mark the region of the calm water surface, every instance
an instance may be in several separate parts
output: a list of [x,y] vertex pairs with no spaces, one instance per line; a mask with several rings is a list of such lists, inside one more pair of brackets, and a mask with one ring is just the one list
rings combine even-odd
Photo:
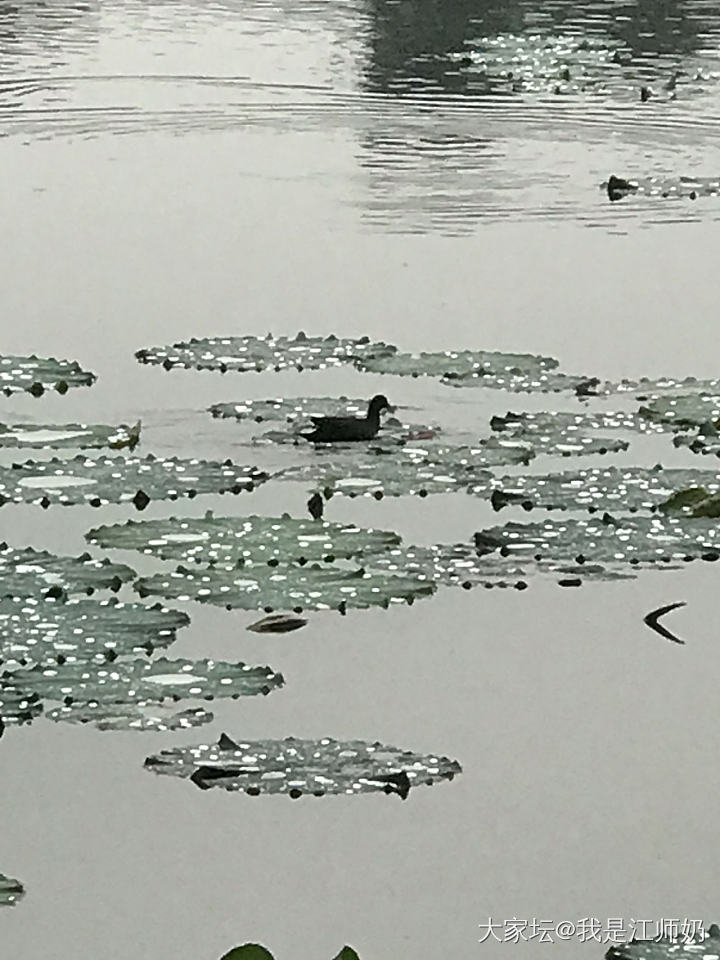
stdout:
[[[197,335],[306,332],[383,337],[411,350],[469,346],[556,354],[570,373],[716,376],[718,197],[608,199],[601,185],[611,173],[632,177],[720,176],[720,4],[707,1],[554,3],[411,0],[290,0],[202,3],[66,2],[0,4],[0,89],[3,351],[76,357],[100,375],[91,393],[4,401],[10,418],[144,421],[143,450],[272,464],[281,453],[248,446],[246,433],[203,412],[211,402],[277,395],[385,392],[424,419],[482,433],[491,414],[551,402],[338,371],[239,377],[160,371],[135,364],[134,349]],[[302,634],[272,638],[244,632],[253,616],[188,606],[193,618],[173,653],[269,663],[287,677],[287,688],[262,702],[220,703],[214,726],[185,734],[112,734],[41,722],[6,735],[0,749],[4,805],[0,838],[0,870],[24,879],[28,897],[0,918],[1,956],[67,960],[214,960],[235,943],[260,939],[282,958],[329,958],[350,941],[364,960],[520,955],[600,957],[602,944],[477,944],[478,924],[493,919],[716,917],[717,675],[714,568],[566,591],[541,581],[525,592],[445,590],[414,608],[315,616]],[[360,737],[458,757],[466,772],[453,783],[415,791],[406,804],[383,796],[298,802],[201,791],[142,771],[143,757],[173,743],[211,740],[223,729],[235,737]],[[486,503],[460,496],[383,502],[332,500],[329,518],[394,528],[415,543],[465,539],[491,517]],[[79,553],[96,510],[3,509],[2,539]],[[149,507],[146,515],[304,511],[303,487],[269,484],[251,496]],[[676,599],[689,600],[682,617],[683,649],[665,644],[641,624],[648,609]],[[680,454],[637,444],[643,462],[674,462]],[[109,507],[104,522],[127,519],[126,508]],[[641,85],[656,93],[642,104]]]

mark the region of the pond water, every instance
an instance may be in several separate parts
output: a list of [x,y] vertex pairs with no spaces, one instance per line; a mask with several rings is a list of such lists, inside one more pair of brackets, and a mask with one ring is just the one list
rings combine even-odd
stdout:
[[[574,405],[566,399],[447,389],[433,379],[392,378],[346,370],[235,375],[157,369],[135,363],[135,349],[197,336],[304,332],[385,339],[413,351],[455,347],[530,351],[557,356],[567,371],[604,376],[716,376],[718,178],[720,174],[720,4],[704,0],[504,2],[468,0],[218,0],[212,3],[27,0],[0,6],[0,107],[2,351],[77,358],[100,377],[91,391],[4,400],[4,419],[62,423],[143,422],[142,451],[274,466],[286,452],[248,445],[236,422],[211,419],[209,404],[275,396],[387,396],[414,411],[412,418],[481,434],[493,413]],[[288,685],[270,698],[213,704],[214,725],[183,733],[111,733],[43,721],[5,735],[0,748],[3,795],[0,871],[22,878],[29,892],[21,904],[0,914],[2,957],[213,960],[246,939],[264,942],[279,958],[329,958],[350,942],[364,960],[498,955],[599,957],[607,947],[596,943],[477,943],[488,920],[714,918],[716,733],[715,567],[695,564],[688,570],[565,591],[543,580],[527,591],[445,590],[411,608],[313,615],[303,632],[273,637],[244,631],[257,615],[179,603],[193,617],[172,654],[266,663],[283,673]],[[453,782],[398,798],[256,799],[194,787],[142,771],[144,757],[174,743],[211,742],[223,730],[235,737],[357,737],[458,758],[465,772]],[[411,543],[463,541],[495,516],[480,498],[443,494],[425,499],[332,499],[327,517],[398,531]],[[130,507],[3,508],[2,540],[78,554],[90,527],[129,518]],[[268,483],[252,494],[149,506],[146,516],[305,512],[305,485]],[[687,646],[669,645],[642,625],[647,611],[678,599],[689,605],[672,620]],[[610,462],[699,464],[653,438]],[[611,203],[603,185],[611,174],[671,185]],[[680,178],[709,177],[707,192],[690,200]]]

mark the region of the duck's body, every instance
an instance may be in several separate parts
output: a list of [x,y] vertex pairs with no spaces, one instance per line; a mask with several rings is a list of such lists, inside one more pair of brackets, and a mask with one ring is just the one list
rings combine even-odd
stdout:
[[353,417],[311,417],[315,428],[311,433],[301,434],[305,439],[315,443],[337,443],[369,441],[374,438],[380,429],[380,413],[384,410],[391,408],[384,395],[377,395],[370,401],[366,417],[359,418]]

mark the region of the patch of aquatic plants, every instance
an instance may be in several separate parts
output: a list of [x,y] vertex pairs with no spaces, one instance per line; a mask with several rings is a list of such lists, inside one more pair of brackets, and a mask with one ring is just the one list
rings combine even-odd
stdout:
[[360,528],[353,525],[291,518],[288,514],[278,517],[216,517],[210,512],[203,518],[174,518],[143,521],[99,527],[85,534],[88,540],[105,548],[133,549],[165,559],[207,564],[236,565],[286,562],[333,561],[340,558],[359,557],[384,551],[399,544],[401,538],[394,532]]
[[73,424],[8,424],[0,423],[0,448],[47,449],[90,449],[101,448],[120,449],[125,448],[132,449],[139,443],[141,426],[139,422],[132,426],[122,424],[118,426]]
[[331,398],[327,397],[315,398],[300,397],[240,401],[233,403],[217,403],[208,408],[214,418],[246,420],[258,423],[267,421],[310,425],[312,416],[349,416],[356,417],[365,416],[367,409],[367,399]]
[[339,454],[288,468],[277,475],[278,479],[305,482],[328,497],[338,493],[350,497],[365,495],[377,497],[448,493],[472,485],[489,490],[491,475],[488,471],[496,466],[526,463],[535,455],[531,448],[512,442],[505,442],[491,439],[475,447],[453,447],[429,444],[422,447],[407,446],[389,455],[366,456],[362,451],[344,457]]
[[79,455],[69,460],[28,461],[0,468],[0,503],[36,503],[42,506],[87,504],[97,507],[110,503],[133,503],[137,509],[143,509],[153,500],[192,498],[200,494],[250,491],[270,477],[255,467],[238,466],[229,461],[219,462],[193,459],[144,457],[89,457]]
[[535,372],[489,374],[480,372],[463,375],[455,375],[443,377],[440,382],[445,385],[458,388],[475,387],[502,390],[514,393],[573,393],[579,397],[596,396],[600,381],[593,376],[567,374],[553,369],[541,369]]
[[0,907],[13,906],[24,896],[25,892],[23,885],[18,880],[10,878],[0,873]]
[[191,660],[159,658],[155,660],[139,659],[118,660],[112,663],[100,664],[76,661],[59,664],[46,664],[4,672],[1,676],[30,694],[36,694],[39,698],[71,705],[76,703],[127,704],[160,703],[165,700],[231,698],[269,693],[283,684],[283,677],[268,667],[209,660]]
[[97,590],[111,590],[117,592],[124,583],[135,579],[136,572],[124,564],[111,563],[108,559],[96,560],[87,553],[74,557],[58,556],[45,551],[38,551],[31,548],[16,549],[0,543],[0,596],[25,597],[61,596],[81,593],[90,594]]
[[629,441],[620,437],[604,436],[601,431],[649,432],[658,428],[637,414],[629,412],[595,413],[559,412],[517,413],[508,412],[505,416],[494,416],[490,422],[491,429],[506,437],[531,446],[537,453],[559,456],[577,456],[621,452],[629,448]]
[[193,707],[181,709],[173,705],[152,702],[119,704],[93,701],[87,703],[64,705],[47,711],[44,717],[57,722],[66,722],[74,724],[91,724],[101,731],[111,731],[124,730],[164,732],[189,729],[203,725],[213,721],[214,715],[202,707]]
[[295,799],[301,796],[350,795],[373,792],[400,795],[404,800],[414,786],[432,785],[443,780],[451,780],[462,771],[459,763],[446,757],[422,755],[360,740],[338,741],[328,738],[317,740],[288,739],[256,741],[235,741],[223,733],[216,744],[172,748],[146,758],[145,767],[153,772],[188,779],[202,789],[218,787],[231,791],[242,791],[249,795],[285,794]]
[[640,408],[639,413],[645,420],[662,425],[672,430],[685,431],[707,427],[713,428],[720,419],[720,390],[714,394],[707,394],[703,392],[664,396],[659,396]]
[[[709,493],[720,492],[720,474],[714,472],[679,468],[663,468],[659,466],[652,468],[628,467],[610,467],[552,474],[504,477],[497,480],[491,496],[492,503],[496,510],[514,504],[529,510],[533,508],[573,510],[632,512],[656,509],[676,491],[690,487],[703,487]],[[476,493],[482,496],[487,494],[481,484]]]
[[606,515],[597,518],[583,519],[546,520],[534,523],[511,523],[486,529],[474,535],[476,550],[482,556],[496,551],[520,564],[533,561],[548,561],[554,564],[565,563],[575,564],[579,572],[586,564],[631,565],[648,565],[678,563],[699,559],[714,561],[720,558],[720,529],[716,523],[706,519],[671,518],[658,515],[649,516],[615,517]]
[[317,369],[364,360],[397,352],[395,347],[381,342],[372,342],[366,337],[355,339],[343,339],[330,335],[326,337],[310,337],[301,332],[293,338],[268,335],[264,337],[253,336],[193,339],[166,347],[141,348],[135,355],[139,362],[162,365],[167,370],[177,367],[224,372],[230,371],[239,372],[292,369]]
[[174,641],[178,630],[188,625],[191,619],[183,612],[168,609],[158,604],[151,606],[135,603],[123,603],[114,598],[107,600],[66,600],[7,597],[0,600],[0,663],[16,662],[21,664],[92,660],[106,661],[119,656],[143,652],[150,654],[157,649],[166,648]]
[[528,375],[537,375],[544,371],[556,369],[558,362],[555,358],[529,354],[518,354],[478,350],[424,352],[416,355],[398,352],[357,362],[357,367],[366,372],[413,377],[428,376],[440,378],[467,377],[512,377]]
[[194,600],[234,609],[299,612],[305,609],[334,609],[343,613],[349,608],[389,607],[392,603],[411,602],[434,593],[434,585],[412,577],[399,577],[370,572],[361,568],[349,569],[326,565],[309,564],[305,566],[277,565],[251,566],[242,568],[214,566],[210,568],[180,566],[169,574],[162,573],[139,579],[134,586],[141,596],[158,595],[183,601]]
[[0,357],[0,390],[6,395],[21,392],[27,392],[38,398],[47,390],[53,389],[62,394],[66,393],[68,389],[81,386],[91,386],[96,378],[93,373],[83,370],[78,362],[33,356],[22,356],[6,355]]

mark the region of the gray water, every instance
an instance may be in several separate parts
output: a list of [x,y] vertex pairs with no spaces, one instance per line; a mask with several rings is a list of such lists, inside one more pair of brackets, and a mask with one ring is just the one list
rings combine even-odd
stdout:
[[[555,3],[406,0],[253,0],[209,3],[49,2],[0,5],[0,108],[2,351],[75,357],[100,375],[96,386],[63,397],[4,399],[5,418],[144,422],[143,451],[266,462],[235,423],[211,420],[209,403],[275,395],[386,394],[426,419],[483,433],[490,414],[562,402],[337,371],[237,376],[155,370],[134,363],[134,350],[195,335],[305,332],[384,338],[410,350],[462,347],[532,351],[557,356],[570,373],[717,376],[717,226],[720,198],[631,198],[611,205],[601,185],[609,176],[720,176],[720,5],[706,1]],[[487,919],[715,918],[716,656],[714,566],[693,564],[688,570],[566,591],[540,580],[527,591],[446,590],[411,608],[315,616],[300,634],[269,638],[244,632],[253,616],[186,605],[193,619],[172,653],[268,663],[286,676],[287,687],[267,699],[215,704],[216,724],[188,734],[106,733],[41,721],[5,735],[0,750],[3,792],[0,869],[25,881],[28,897],[0,916],[0,957],[60,960],[212,960],[246,939],[263,942],[282,958],[331,958],[348,941],[365,960],[502,955],[599,957],[608,947],[597,943],[477,943]],[[145,756],[173,743],[212,740],[222,729],[237,737],[359,737],[458,758],[465,772],[452,783],[413,791],[407,803],[380,796],[298,801],[201,791],[142,771]],[[533,69],[520,88],[482,76],[469,55],[482,37],[588,37],[602,49],[630,51],[584,90]],[[393,501],[332,499],[327,516],[392,529],[421,544],[465,539],[492,518],[486,503],[460,495]],[[88,527],[128,518],[128,509],[5,507],[0,532],[10,542],[80,553]],[[147,516],[198,515],[205,511],[304,513],[305,490],[294,484],[268,484],[249,496],[150,506]],[[687,646],[668,645],[641,624],[648,609],[683,598],[689,605],[672,620]],[[676,96],[662,90],[678,69]],[[641,104],[642,84],[659,93]]]

